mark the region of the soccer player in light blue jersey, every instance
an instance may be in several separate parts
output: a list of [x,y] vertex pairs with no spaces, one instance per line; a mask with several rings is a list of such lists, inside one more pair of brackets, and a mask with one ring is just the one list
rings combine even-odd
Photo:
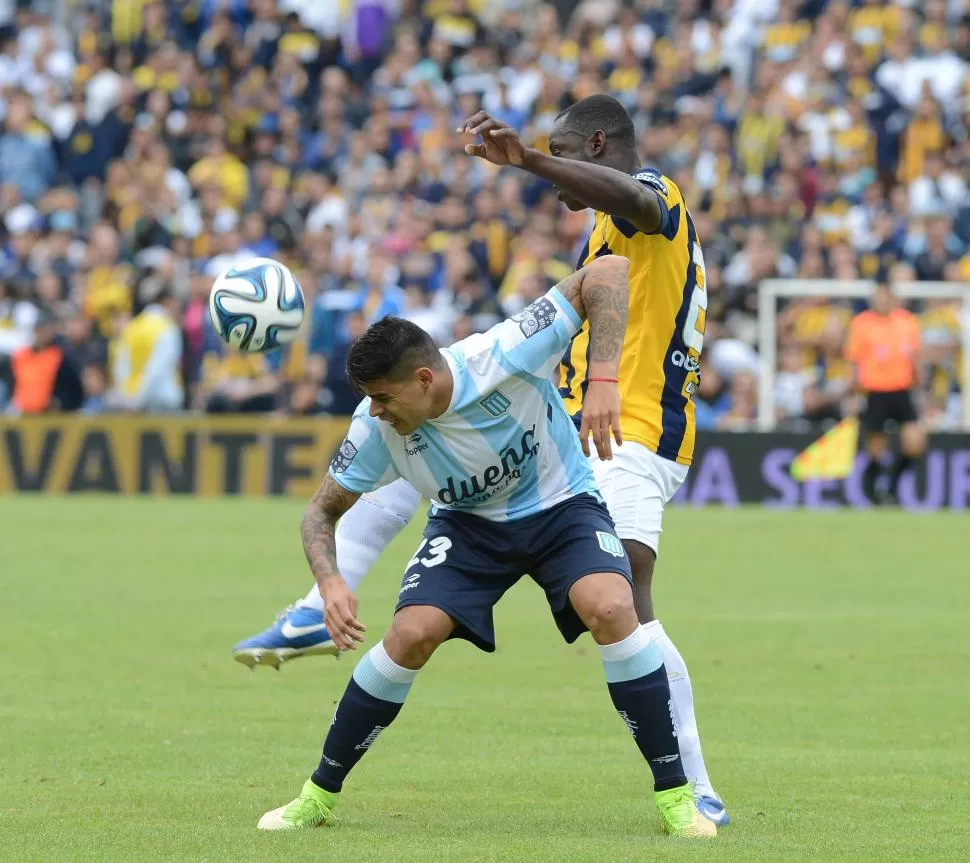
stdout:
[[[365,398],[357,410],[347,436],[306,511],[302,529],[305,552],[325,603],[325,625],[338,649],[356,649],[366,630],[357,618],[357,600],[338,570],[335,534],[337,521],[363,494],[402,477],[433,502],[423,540],[406,567],[394,619],[385,637],[360,660],[338,705],[317,767],[295,800],[262,816],[259,829],[280,830],[314,827],[331,821],[346,777],[382,731],[394,721],[417,674],[444,640],[462,637],[489,653],[495,650],[492,610],[505,592],[527,573],[542,587],[562,636],[571,643],[588,629],[599,646],[611,699],[653,772],[655,796],[664,832],[681,837],[714,836],[717,828],[700,814],[684,772],[670,709],[670,691],[660,649],[640,625],[634,607],[630,563],[583,454],[591,435],[601,459],[612,456],[611,434],[620,445],[618,370],[628,311],[628,260],[609,254],[582,268],[515,317],[441,351],[421,328],[399,318],[386,318],[372,326],[351,348],[346,372]],[[586,319],[589,324],[589,381],[579,438],[550,378],[564,351]]]

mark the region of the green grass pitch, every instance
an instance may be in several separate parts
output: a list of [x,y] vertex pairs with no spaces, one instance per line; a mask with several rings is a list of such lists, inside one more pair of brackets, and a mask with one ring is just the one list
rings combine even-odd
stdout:
[[[323,736],[354,662],[315,658],[252,673],[230,659],[231,644],[267,625],[275,612],[309,586],[299,540],[299,501],[7,497],[0,500],[0,860],[13,861],[422,861],[664,861],[967,861],[970,857],[970,746],[967,731],[970,712],[970,563],[967,515],[678,510],[668,513],[656,597],[662,620],[689,661],[709,768],[736,822],[712,844],[699,846],[658,836],[647,771],[609,701],[595,649],[587,637],[571,647],[562,644],[536,587],[524,580],[497,610],[498,653],[489,657],[462,643],[447,644],[420,677],[400,718],[366,757],[345,788],[340,827],[295,835],[262,835],[254,829],[259,814],[292,798],[318,759]],[[371,644],[389,621],[402,567],[418,541],[417,523],[397,541],[360,592]]]

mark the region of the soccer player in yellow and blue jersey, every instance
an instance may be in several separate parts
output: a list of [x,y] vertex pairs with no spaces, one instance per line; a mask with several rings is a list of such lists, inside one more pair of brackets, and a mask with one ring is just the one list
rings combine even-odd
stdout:
[[[483,143],[466,145],[465,152],[499,165],[513,165],[552,182],[569,209],[595,209],[595,223],[577,266],[581,267],[600,256],[614,254],[630,259],[629,317],[618,378],[622,400],[621,427],[624,442],[609,461],[593,458],[594,475],[632,564],[637,610],[641,623],[662,650],[670,682],[673,709],[685,771],[695,784],[699,810],[719,826],[728,823],[728,815],[711,784],[702,756],[686,663],[653,614],[651,587],[664,507],[685,480],[694,450],[695,422],[693,396],[699,384],[699,360],[703,345],[707,300],[703,255],[688,208],[677,185],[657,170],[640,164],[632,121],[622,105],[609,95],[594,95],[578,102],[558,115],[549,138],[549,155],[524,147],[516,131],[482,112],[465,121],[458,132],[480,136]],[[590,373],[598,358],[591,353],[586,326],[573,339],[560,367],[560,392],[579,429],[583,410],[604,398],[609,383]]]

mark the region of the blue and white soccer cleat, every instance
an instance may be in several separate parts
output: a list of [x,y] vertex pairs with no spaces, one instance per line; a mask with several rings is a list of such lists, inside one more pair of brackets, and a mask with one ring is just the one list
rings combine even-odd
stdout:
[[251,669],[263,665],[279,669],[284,662],[303,656],[316,655],[337,655],[339,651],[326,629],[321,611],[304,606],[290,606],[279,615],[273,625],[258,634],[235,645],[232,652],[235,660],[246,665]]
[[695,800],[697,808],[701,815],[713,823],[718,827],[724,827],[730,824],[730,818],[722,802],[715,797],[709,796],[697,796]]

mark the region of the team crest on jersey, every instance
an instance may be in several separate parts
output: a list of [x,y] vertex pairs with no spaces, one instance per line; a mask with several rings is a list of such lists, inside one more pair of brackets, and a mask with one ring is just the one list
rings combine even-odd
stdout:
[[602,531],[597,531],[596,534],[599,546],[604,552],[618,558],[625,557],[625,552],[622,543],[615,535]]
[[347,470],[358,453],[358,449],[349,439],[345,439],[337,452],[333,457],[331,463],[331,469],[336,473],[341,473]]
[[634,179],[649,185],[661,193],[665,197],[669,196],[668,189],[664,181],[658,173],[650,171],[645,171],[634,175]]
[[495,390],[481,400],[480,404],[485,411],[494,417],[498,417],[507,411],[511,404],[511,400],[499,390]]
[[557,311],[553,302],[544,297],[537,300],[520,312],[512,317],[518,324],[525,337],[529,338],[550,326],[555,320]]

